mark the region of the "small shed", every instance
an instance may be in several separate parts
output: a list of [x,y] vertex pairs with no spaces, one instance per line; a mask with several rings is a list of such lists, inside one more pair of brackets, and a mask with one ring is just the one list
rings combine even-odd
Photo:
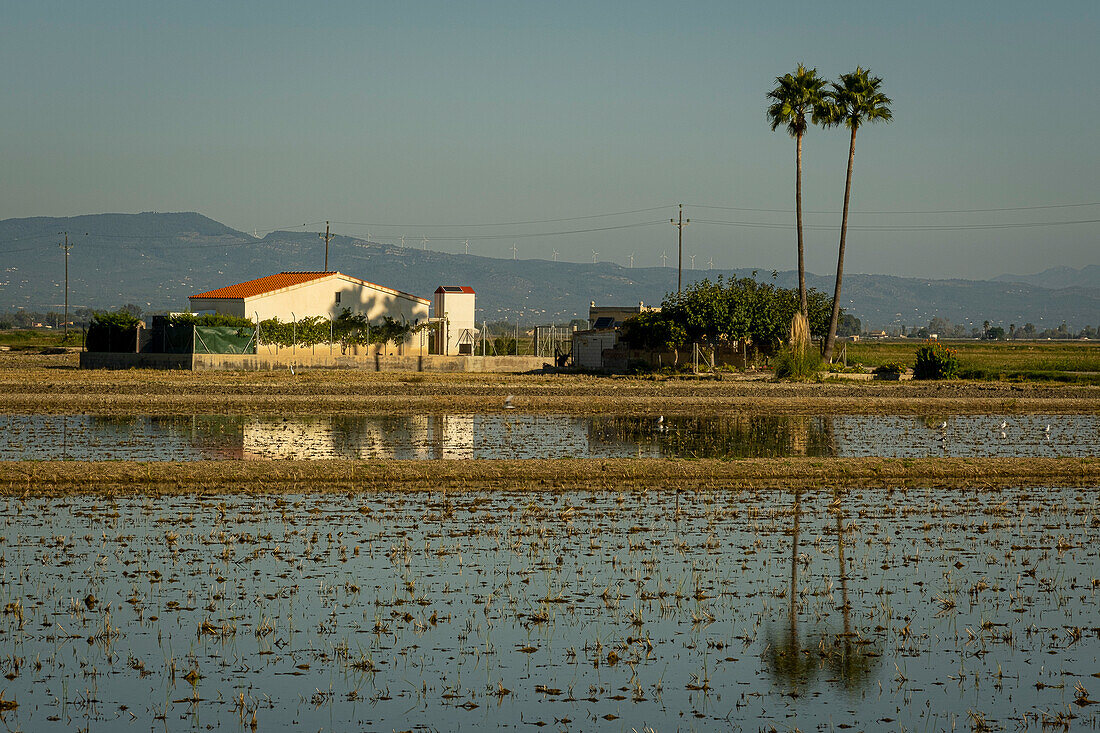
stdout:
[[447,355],[472,355],[478,334],[475,315],[475,290],[469,286],[441,286],[434,292],[433,316],[439,324],[436,331],[436,353]]

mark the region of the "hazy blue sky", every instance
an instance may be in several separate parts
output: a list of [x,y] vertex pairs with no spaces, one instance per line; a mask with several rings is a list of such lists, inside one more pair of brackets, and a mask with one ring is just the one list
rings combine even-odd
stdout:
[[[767,126],[765,93],[801,60],[831,79],[862,64],[884,78],[896,120],[860,130],[852,198],[855,212],[936,211],[1100,203],[1099,91],[1100,3],[1095,2],[708,2],[181,2],[6,2],[0,30],[0,170],[0,218],[91,213],[195,210],[241,230],[267,230],[332,219],[336,231],[386,241],[431,239],[430,247],[490,255],[532,257],[610,260],[655,266],[662,250],[675,254],[674,204],[682,201],[694,223],[685,230],[685,251],[698,255],[694,266],[794,268],[794,141]],[[1100,263],[1097,223],[959,230],[941,227],[1099,220],[1100,205],[1010,211],[854,215],[849,239],[848,272],[974,277]],[[805,208],[810,211],[806,258],[811,272],[833,271],[848,140],[844,132],[812,129],[805,138]],[[576,217],[659,207],[667,208],[602,218],[479,228],[456,226]],[[658,225],[537,238],[520,235],[664,221]],[[770,224],[766,227],[715,225],[702,220]],[[700,205],[781,211],[703,209]]]

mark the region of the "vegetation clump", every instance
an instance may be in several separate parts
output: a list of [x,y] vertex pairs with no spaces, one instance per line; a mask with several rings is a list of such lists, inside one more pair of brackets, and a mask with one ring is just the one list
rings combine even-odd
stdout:
[[101,311],[97,311],[92,314],[91,327],[96,327],[120,330],[125,330],[137,327],[140,321],[136,316],[129,312],[124,310],[114,311],[116,312]]
[[364,314],[352,312],[347,307],[334,319],[326,319],[319,316],[311,316],[289,323],[280,321],[277,317],[261,321],[259,325],[259,343],[272,344],[284,347],[301,346],[309,347],[324,343],[340,343],[343,348],[356,345],[381,344],[404,341],[418,326],[386,316],[378,323],[372,324]]
[[805,380],[816,375],[821,363],[821,357],[816,348],[792,348],[782,349],[772,360],[776,377],[780,379]]
[[179,313],[169,316],[168,322],[173,325],[192,325],[202,327],[215,327],[248,328],[254,325],[250,319],[243,317],[221,314],[210,314],[196,315],[192,313]]
[[895,375],[903,373],[907,370],[907,366],[899,362],[887,362],[876,367],[872,372],[876,374],[891,375]]
[[[705,279],[665,298],[660,311],[647,311],[624,321],[621,338],[630,348],[656,350],[676,350],[690,343],[731,344],[736,341],[750,341],[755,348],[768,355],[774,354],[787,339],[792,318],[799,309],[799,295],[796,290],[780,288],[772,283],[761,282],[752,277],[725,279],[720,275],[715,282]],[[808,326],[811,337],[822,338],[827,330],[832,304],[824,293],[811,289],[807,294],[809,309]]]
[[914,379],[950,379],[958,377],[960,368],[957,354],[957,350],[948,347],[936,341],[927,341],[917,349],[914,373]]

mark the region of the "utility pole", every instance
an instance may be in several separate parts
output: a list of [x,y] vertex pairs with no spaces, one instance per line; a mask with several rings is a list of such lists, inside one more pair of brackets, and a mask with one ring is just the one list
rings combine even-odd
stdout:
[[670,223],[678,228],[678,248],[679,252],[678,263],[678,285],[677,292],[679,293],[682,288],[682,262],[683,258],[682,247],[682,240],[683,228],[690,223],[690,219],[683,219],[682,202],[679,206],[679,220],[674,219],[670,219]]
[[67,339],[69,319],[68,314],[68,271],[69,251],[73,245],[68,241],[68,232],[61,232],[64,236],[64,242],[58,245],[63,248],[65,255],[64,260],[65,282],[64,307],[64,339]]
[[328,261],[329,242],[333,236],[330,233],[329,221],[326,221],[326,233],[317,235],[321,238],[325,240],[325,259],[324,272],[329,272]]

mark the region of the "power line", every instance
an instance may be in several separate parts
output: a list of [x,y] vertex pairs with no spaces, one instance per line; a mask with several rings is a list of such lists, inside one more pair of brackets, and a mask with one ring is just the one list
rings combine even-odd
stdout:
[[[921,210],[871,210],[851,211],[852,214],[889,215],[949,214],[958,213],[981,213],[1051,209],[1100,206],[1100,202],[1057,204],[1010,207],[963,209]],[[737,207],[695,204],[687,204],[696,208],[738,211],[768,212],[775,213],[795,213],[790,209],[760,208]],[[808,214],[840,214],[840,210],[810,210],[802,212]]]
[[367,222],[332,222],[335,224],[351,226],[394,227],[421,228],[470,228],[529,225],[533,224],[566,222],[626,215],[653,211],[670,208],[675,205],[665,205],[632,210],[571,217],[554,218],[537,220],[483,223],[449,223],[439,224],[417,223],[389,223]]
[[[849,224],[848,230],[877,231],[950,231],[1031,228],[1054,226],[1088,224],[1100,223],[1100,219],[1047,222],[991,223],[950,225],[859,225]],[[796,226],[792,223],[754,222],[696,219],[697,223],[752,228],[790,229]],[[838,225],[804,225],[804,229],[827,230],[836,230]]]
[[[653,226],[664,223],[663,220],[657,220],[626,224],[578,229],[530,233],[513,233],[486,235],[481,235],[474,237],[479,240],[506,240],[560,236],[585,233],[646,227]],[[436,241],[463,241],[471,237],[467,234],[451,236],[435,236]]]

